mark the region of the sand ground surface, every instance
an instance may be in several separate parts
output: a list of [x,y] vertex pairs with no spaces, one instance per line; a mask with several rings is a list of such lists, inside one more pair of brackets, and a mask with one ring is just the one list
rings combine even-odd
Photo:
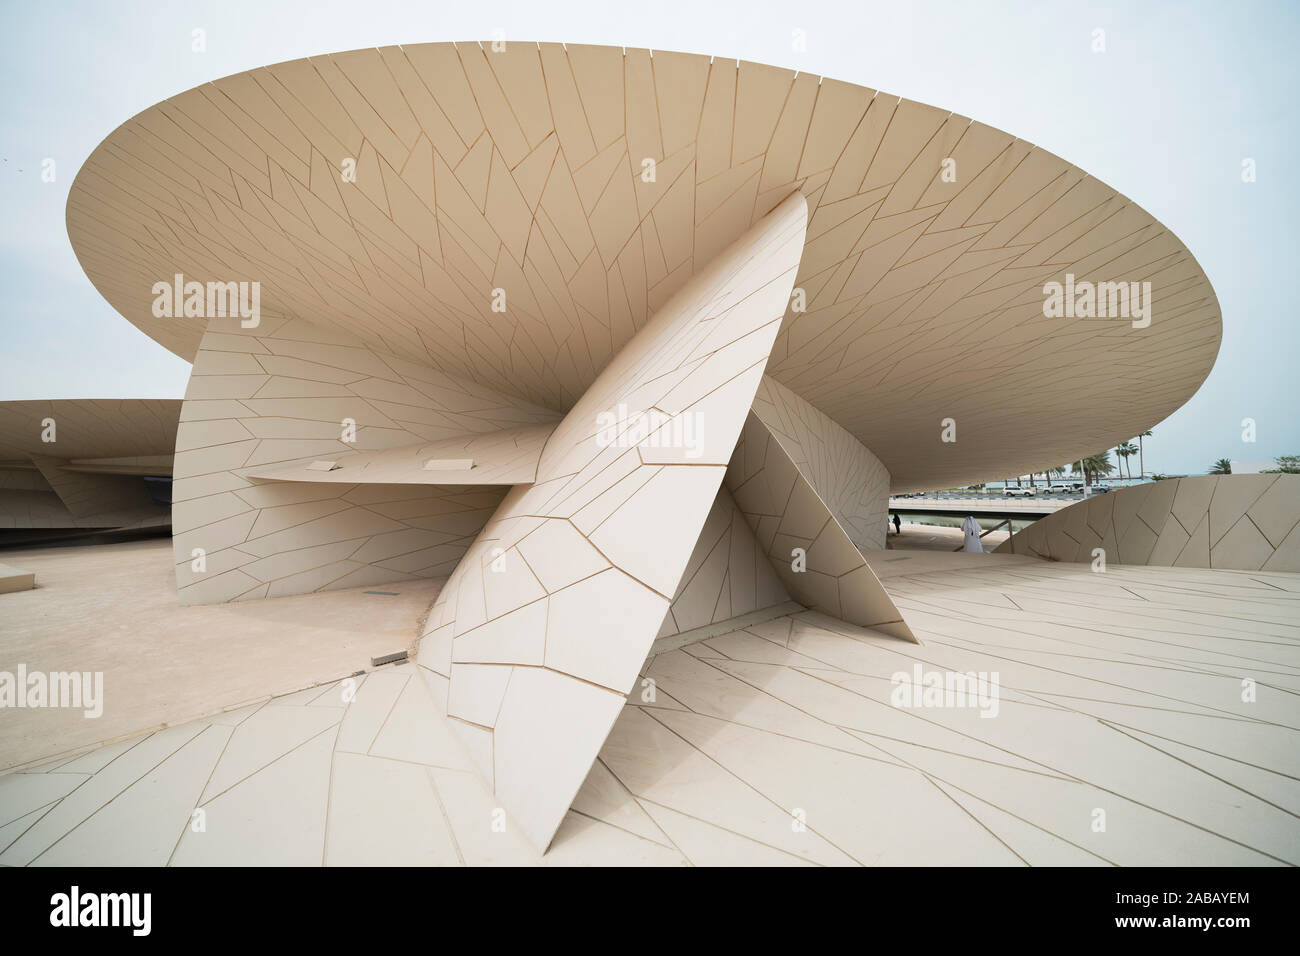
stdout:
[[[20,661],[50,669],[102,667],[106,677],[105,716],[96,722],[62,710],[0,711],[0,746],[7,760],[42,752],[59,755],[0,775],[0,865],[1300,865],[1300,574],[1113,566],[1106,571],[1012,555],[881,549],[867,558],[922,643],[915,644],[800,609],[649,656],[637,688],[625,706],[545,855],[522,839],[438,710],[417,662],[368,668],[370,654],[408,644],[438,584],[392,587],[395,598],[349,591],[205,608],[179,608],[168,582],[170,553],[155,542],[5,557],[38,570],[38,590],[0,596],[0,670]],[[997,685],[973,700],[896,699],[900,676],[983,674]]]
[[442,581],[429,580],[213,606],[182,606],[175,587],[170,538],[157,538],[120,543],[4,550],[4,562],[36,573],[36,589],[0,595],[0,670],[15,673],[20,663],[31,671],[103,672],[105,701],[102,716],[93,719],[70,709],[6,709],[0,713],[0,770],[166,725],[171,725],[339,678],[370,666],[370,657],[408,648]]

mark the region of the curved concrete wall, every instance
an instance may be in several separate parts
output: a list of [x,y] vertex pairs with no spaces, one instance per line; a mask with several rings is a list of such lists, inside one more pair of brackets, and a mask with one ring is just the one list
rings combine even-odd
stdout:
[[753,533],[746,518],[724,485],[720,488],[678,586],[657,637],[667,637],[787,602],[791,599]]
[[[264,316],[256,329],[245,329],[233,318],[211,320],[194,363],[176,438],[172,513],[177,584],[184,603],[211,603],[382,583],[450,573],[504,496],[503,487],[446,484],[445,480],[419,484],[259,481],[250,474],[279,463],[336,459],[359,452],[415,445],[473,433],[490,433],[520,425],[554,421],[559,415],[389,355],[358,339],[300,321]],[[344,441],[344,419],[355,422],[355,441]],[[204,569],[195,570],[191,556],[196,548],[204,550]]]
[[[727,472],[726,483],[787,591],[799,602],[811,608],[860,626],[875,628],[913,642],[917,640],[838,517],[827,506],[798,462],[755,410],[750,412]],[[796,565],[797,548],[802,552]]]
[[765,376],[755,399],[753,412],[778,442],[856,547],[860,549],[884,549],[891,475],[882,462],[855,437],[804,399],[769,376]]
[[1107,563],[1248,570],[1300,571],[1300,474],[1188,477],[1135,486],[1079,502],[1040,520],[1002,544],[997,551],[1031,554],[1055,561],[1092,562],[1094,548],[1104,549]]

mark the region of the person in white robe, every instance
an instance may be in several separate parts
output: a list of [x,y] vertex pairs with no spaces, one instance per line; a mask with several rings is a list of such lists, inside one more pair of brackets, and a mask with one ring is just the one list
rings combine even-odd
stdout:
[[982,530],[974,516],[968,516],[962,523],[965,541],[964,546],[964,552],[984,553],[980,536]]

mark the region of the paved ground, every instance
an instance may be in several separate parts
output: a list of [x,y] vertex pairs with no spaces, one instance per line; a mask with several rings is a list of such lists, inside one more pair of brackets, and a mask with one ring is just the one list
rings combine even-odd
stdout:
[[[978,864],[1035,865],[1300,864],[1300,574],[1113,567],[1105,573],[1009,556],[918,554],[887,566],[886,585],[924,644],[917,646],[803,611],[655,656],[594,766],[546,857],[541,858],[514,833],[438,716],[413,665],[380,667],[351,690],[333,683],[0,777],[0,864],[117,863],[696,864]],[[982,717],[980,707],[895,706],[893,675],[920,672],[997,672],[996,716]],[[1243,680],[1254,681],[1254,700],[1243,702]]]
[[169,724],[174,724],[318,684],[368,667],[371,656],[407,648],[437,593],[440,581],[412,582],[234,604],[186,607],[179,604],[173,575],[171,540],[159,538],[125,543],[3,550],[3,561],[36,573],[36,589],[0,595],[0,671],[15,673],[19,663],[31,671],[103,672],[105,704],[102,717],[87,720],[81,711],[62,709],[0,709],[0,770]]
[[[926,525],[903,522],[901,534],[895,534],[891,528],[887,538],[888,549],[897,550],[929,550],[951,552],[964,546],[964,534],[959,527],[945,527],[934,525]],[[981,540],[985,552],[990,552],[1006,540],[1009,534],[1004,530],[989,531]]]

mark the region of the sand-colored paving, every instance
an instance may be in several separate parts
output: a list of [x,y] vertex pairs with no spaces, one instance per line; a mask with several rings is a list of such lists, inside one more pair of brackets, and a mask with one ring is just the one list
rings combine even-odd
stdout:
[[[936,556],[886,577],[885,584],[923,643],[918,646],[806,611],[776,618],[653,656],[544,858],[531,848],[484,787],[412,665],[385,666],[349,683],[329,683],[0,777],[0,864],[252,864],[1015,865],[1292,865],[1300,863],[1300,574],[1119,567],[1095,574],[1086,567],[989,556]],[[997,672],[996,713],[985,718],[977,707],[900,707],[891,703],[893,674],[921,672]]]
[[183,606],[176,592],[170,538],[157,538],[133,542],[4,550],[4,560],[36,574],[36,589],[0,595],[0,671],[15,673],[20,664],[32,671],[102,672],[105,702],[101,717],[86,719],[81,711],[65,709],[0,709],[0,770],[170,724],[174,724],[332,680],[368,667],[372,656],[406,648],[414,639],[416,627],[439,591],[436,579],[215,606]]

